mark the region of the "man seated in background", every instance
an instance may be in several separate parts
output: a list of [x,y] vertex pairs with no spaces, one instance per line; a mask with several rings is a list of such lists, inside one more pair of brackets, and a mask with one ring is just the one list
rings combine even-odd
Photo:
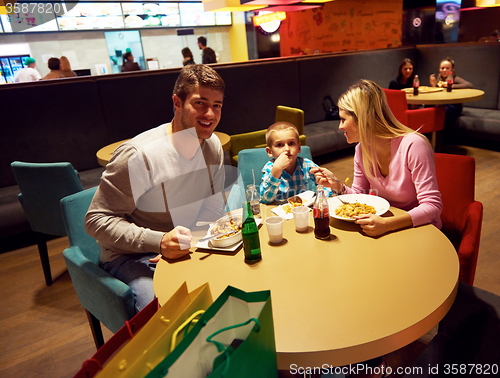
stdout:
[[154,297],[152,279],[155,267],[161,256],[167,259],[178,259],[188,254],[192,237],[190,229],[194,226],[197,220],[212,221],[219,217],[224,207],[222,192],[224,188],[223,152],[219,139],[213,133],[220,120],[225,87],[224,80],[211,68],[204,65],[188,65],[183,68],[175,84],[172,98],[174,106],[174,116],[173,121],[142,133],[118,147],[107,166],[86,217],[85,227],[88,233],[97,240],[101,248],[101,262],[103,269],[130,286],[135,296],[137,312],[145,307]]

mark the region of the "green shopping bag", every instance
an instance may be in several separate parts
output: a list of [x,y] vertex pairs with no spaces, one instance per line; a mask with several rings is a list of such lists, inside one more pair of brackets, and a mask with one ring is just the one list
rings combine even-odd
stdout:
[[247,292],[228,286],[215,302],[207,309],[193,328],[183,339],[173,351],[148,374],[146,378],[219,378],[243,378],[247,377],[274,378],[278,376],[270,291]]

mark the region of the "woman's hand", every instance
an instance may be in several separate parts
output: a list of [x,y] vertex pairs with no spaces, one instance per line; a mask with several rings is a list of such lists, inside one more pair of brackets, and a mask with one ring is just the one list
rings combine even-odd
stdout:
[[164,234],[160,246],[160,251],[161,255],[168,259],[177,259],[189,253],[189,248],[191,247],[191,243],[192,237],[191,232],[188,228],[181,226],[177,226],[171,231]]
[[363,231],[366,235],[374,237],[382,235],[389,232],[409,227],[413,227],[412,219],[408,212],[403,214],[395,216],[387,217],[382,217],[378,215],[372,214],[359,215],[354,217],[356,219],[355,223],[360,225]]
[[353,217],[356,219],[355,223],[360,225],[364,233],[369,236],[379,236],[388,232],[392,230],[391,229],[387,221],[388,218],[384,218],[378,215],[372,214],[366,214]]
[[328,187],[334,190],[338,193],[340,193],[342,189],[342,183],[334,176],[332,172],[325,168],[319,167],[314,167],[310,169],[310,173],[315,174],[316,183],[325,187]]

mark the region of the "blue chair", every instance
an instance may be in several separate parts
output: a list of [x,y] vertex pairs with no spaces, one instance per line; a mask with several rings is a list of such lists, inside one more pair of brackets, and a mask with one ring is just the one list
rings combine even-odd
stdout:
[[[262,175],[261,171],[264,166],[270,159],[265,148],[254,148],[250,149],[246,149],[239,152],[238,157],[238,169],[242,177],[243,182],[245,189],[248,184],[253,184],[253,179],[252,168],[255,176],[255,183],[258,187],[262,180]],[[309,146],[302,146],[299,156],[313,160],[312,159],[311,151]]]
[[104,343],[100,322],[115,334],[123,325],[135,315],[135,299],[130,287],[105,271],[100,266],[100,248],[95,239],[89,236],[84,229],[84,218],[97,188],[97,186],[66,197],[61,200],[61,206],[63,217],[70,243],[70,247],[62,252],[75,290],[81,304],[86,311],[96,347],[99,349]]
[[[262,175],[261,171],[264,166],[270,159],[265,148],[252,148],[241,150],[238,154],[238,166],[239,176],[238,181],[232,188],[228,200],[226,210],[232,210],[243,207],[241,203],[245,201],[245,188],[250,184],[254,184],[254,175],[255,177],[255,183],[258,188],[262,180]],[[312,159],[311,151],[309,146],[302,146],[299,156],[313,160]]]
[[53,163],[28,163],[15,161],[10,164],[20,190],[19,199],[32,229],[36,234],[39,253],[47,287],[53,284],[46,242],[49,235],[56,236],[67,236],[60,209],[60,200],[64,197],[83,190],[78,174],[69,162]]

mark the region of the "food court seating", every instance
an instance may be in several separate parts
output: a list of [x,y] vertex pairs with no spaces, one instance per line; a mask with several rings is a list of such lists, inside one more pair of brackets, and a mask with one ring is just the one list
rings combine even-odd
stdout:
[[407,126],[424,134],[432,133],[432,141],[433,147],[436,147],[435,133],[444,129],[445,113],[445,107],[441,106],[415,109],[408,109],[405,91],[386,89],[384,88],[388,103],[395,117],[402,123]]
[[110,330],[115,333],[130,319],[135,315],[135,301],[134,296],[129,286],[109,274],[100,267],[100,248],[96,241],[84,231],[84,218],[97,188],[93,187],[66,197],[61,200],[61,206],[63,217],[70,243],[70,247],[63,251],[63,255],[75,290],[81,304],[86,312],[97,349],[103,345],[104,341],[100,321]]
[[439,189],[442,196],[443,207],[441,218],[443,224],[442,231],[450,240],[457,250],[460,264],[460,272],[459,279],[468,284],[473,285],[479,250],[483,213],[483,204],[474,200],[475,186],[475,159],[471,157],[436,153],[436,173]]
[[37,234],[37,243],[47,287],[53,284],[46,241],[49,235],[54,236],[67,236],[60,208],[60,200],[66,196],[83,190],[78,174],[70,163],[66,162],[56,163],[28,163],[15,161],[10,164],[21,193],[17,196],[28,219],[32,229]]

